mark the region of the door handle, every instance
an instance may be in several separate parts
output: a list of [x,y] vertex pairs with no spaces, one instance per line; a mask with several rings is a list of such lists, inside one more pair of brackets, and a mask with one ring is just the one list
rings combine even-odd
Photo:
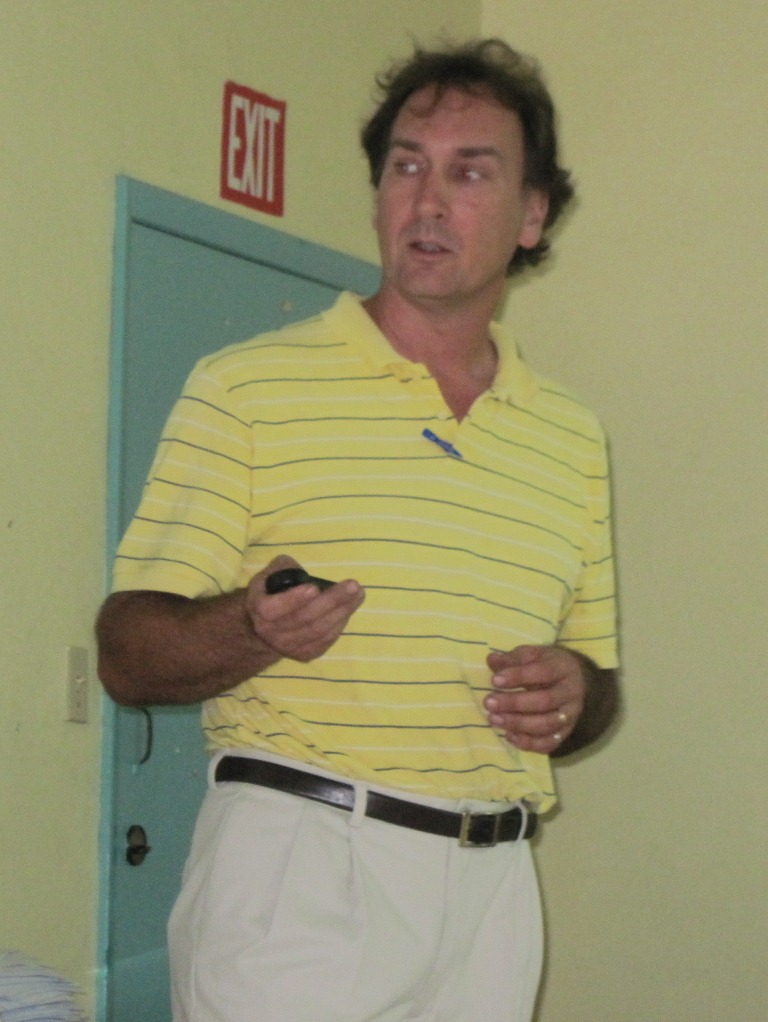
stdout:
[[147,842],[147,836],[143,827],[139,825],[133,825],[128,829],[126,837],[127,839],[126,860],[132,866],[140,866],[151,849]]

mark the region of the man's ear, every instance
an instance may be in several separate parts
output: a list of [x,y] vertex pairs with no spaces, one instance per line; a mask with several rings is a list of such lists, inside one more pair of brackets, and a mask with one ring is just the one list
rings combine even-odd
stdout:
[[525,248],[533,248],[538,244],[541,238],[549,207],[549,199],[547,193],[539,189],[530,188],[527,192],[525,203],[525,217],[519,240],[518,245]]
[[371,223],[374,230],[378,232],[379,220],[379,189],[377,188],[373,190],[371,197]]

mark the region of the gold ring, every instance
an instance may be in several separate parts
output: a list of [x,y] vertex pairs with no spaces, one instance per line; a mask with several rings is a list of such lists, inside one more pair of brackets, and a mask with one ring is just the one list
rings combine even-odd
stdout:
[[568,718],[566,713],[562,711],[560,711],[558,715],[559,723],[563,724],[567,723]]

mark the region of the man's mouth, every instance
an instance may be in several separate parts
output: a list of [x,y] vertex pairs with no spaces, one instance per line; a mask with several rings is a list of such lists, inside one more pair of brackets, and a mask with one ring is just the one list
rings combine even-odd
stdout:
[[434,241],[420,240],[416,240],[410,243],[411,248],[419,252],[427,254],[438,254],[450,251],[448,248]]

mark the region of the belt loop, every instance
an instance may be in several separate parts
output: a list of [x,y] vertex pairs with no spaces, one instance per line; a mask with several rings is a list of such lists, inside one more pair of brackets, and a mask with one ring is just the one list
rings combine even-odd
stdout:
[[216,776],[216,770],[220,762],[228,753],[228,749],[222,749],[211,755],[207,768],[207,787],[212,788],[217,787]]
[[517,838],[517,842],[525,839],[528,826],[529,808],[525,799],[521,799],[518,804],[522,814],[520,831]]
[[360,827],[365,817],[367,808],[368,792],[367,784],[357,781],[351,782],[354,790],[354,804],[350,820],[350,826],[355,827]]

